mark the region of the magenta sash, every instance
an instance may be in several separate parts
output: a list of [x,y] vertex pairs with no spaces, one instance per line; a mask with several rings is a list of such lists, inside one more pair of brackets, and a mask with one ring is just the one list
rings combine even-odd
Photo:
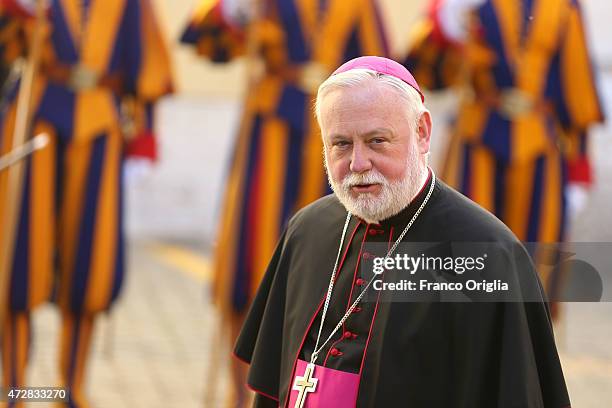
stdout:
[[[317,379],[317,383],[315,391],[306,393],[304,408],[355,408],[359,383],[359,375],[341,371],[317,365],[316,364],[313,377]],[[291,384],[290,396],[288,408],[294,408],[300,391],[294,389],[296,377],[303,377],[308,363],[304,360],[298,359],[294,377]]]

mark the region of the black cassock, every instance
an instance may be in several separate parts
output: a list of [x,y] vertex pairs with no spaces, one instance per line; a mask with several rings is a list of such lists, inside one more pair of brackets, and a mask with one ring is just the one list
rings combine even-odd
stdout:
[[[554,340],[547,306],[543,301],[527,302],[381,302],[375,298],[360,303],[321,353],[316,364],[360,375],[356,407],[460,408],[567,408],[570,403]],[[306,207],[293,217],[280,240],[236,344],[235,355],[250,364],[248,383],[257,393],[255,407],[286,407],[294,377],[297,358],[309,361],[315,345],[322,307],[340,241],[346,210],[333,194]],[[506,226],[493,216],[440,181],[436,182],[431,198],[404,238],[402,242],[493,242],[505,248],[509,258],[500,263],[515,265],[509,271],[524,286],[540,288],[533,266],[525,250]],[[367,249],[370,243],[387,243],[392,245],[425,198],[432,177],[409,206],[399,214],[378,224],[368,224],[353,216],[351,220],[342,252],[342,260],[322,333],[322,340],[329,335],[369,279],[360,270],[359,264],[373,256]]]

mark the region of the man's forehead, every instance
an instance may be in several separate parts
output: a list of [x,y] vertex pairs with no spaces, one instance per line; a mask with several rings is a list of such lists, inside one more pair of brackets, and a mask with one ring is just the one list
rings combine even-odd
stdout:
[[326,129],[328,133],[337,130],[356,127],[362,130],[368,129],[367,131],[378,128],[395,128],[401,122],[407,120],[406,109],[406,105],[398,100],[397,94],[381,95],[377,95],[366,92],[358,92],[353,94],[349,93],[344,93],[336,95],[329,95],[329,99],[322,101],[321,110],[321,123]]
[[323,107],[328,110],[337,111],[351,109],[363,110],[370,109],[374,109],[382,107],[387,109],[398,104],[398,92],[392,88],[385,85],[377,81],[373,81],[362,86],[346,87],[339,87],[331,90],[324,95],[321,99]]

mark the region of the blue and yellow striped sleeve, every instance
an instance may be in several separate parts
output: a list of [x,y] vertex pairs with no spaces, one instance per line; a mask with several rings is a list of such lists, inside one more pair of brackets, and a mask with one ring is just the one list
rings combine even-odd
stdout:
[[568,165],[568,180],[587,183],[591,182],[591,172],[588,157],[588,135],[587,131],[590,126],[604,120],[600,102],[596,87],[596,80],[594,75],[592,61],[589,54],[583,19],[578,1],[572,0],[569,10],[566,26],[557,58],[558,64],[553,68],[549,81],[549,86],[557,87],[556,98],[554,104],[564,131],[564,152]]
[[583,22],[578,2],[574,0],[570,8],[567,24],[560,48],[559,65],[560,73],[559,77],[561,92],[557,106],[560,111],[563,126],[570,129],[584,130],[594,123],[604,121],[599,98],[596,89],[596,83],[591,59],[589,55]]
[[172,63],[169,48],[161,26],[150,0],[141,0],[142,60],[138,79],[137,92],[139,99],[146,101],[154,101],[162,96],[172,92],[174,87]]
[[126,146],[126,155],[144,157],[154,160],[157,156],[156,142],[154,132],[155,103],[161,97],[173,91],[173,76],[170,52],[159,21],[156,16],[151,0],[140,0],[141,52],[141,63],[139,69],[135,95],[126,97],[123,104],[124,109],[131,118],[133,127],[134,137]]

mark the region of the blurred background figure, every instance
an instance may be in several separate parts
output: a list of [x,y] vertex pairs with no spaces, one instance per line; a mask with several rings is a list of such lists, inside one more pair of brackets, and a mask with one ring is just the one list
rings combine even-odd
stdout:
[[[593,178],[587,147],[589,127],[603,120],[585,36],[579,3],[575,0],[435,0],[430,2],[428,18],[415,27],[405,64],[414,74],[419,83],[432,90],[450,87],[461,87],[461,95],[456,117],[453,121],[442,177],[448,183],[499,217],[522,241],[548,243],[561,242],[566,238],[568,217],[580,211],[584,205]],[[544,272],[542,278],[550,294],[558,287],[557,274],[547,276]]]
[[[329,72],[346,60],[362,55],[388,55],[383,23],[375,0],[346,1],[342,0],[314,1],[279,0],[272,1],[254,0],[206,0],[199,5],[182,37],[183,42],[193,44],[198,53],[214,62],[222,63],[245,54],[250,78],[239,133],[234,149],[226,187],[223,208],[213,261],[213,299],[221,312],[227,344],[232,345],[285,223],[296,210],[330,191],[322,164],[322,144],[312,112],[313,93]],[[233,358],[234,394],[227,406],[246,406],[245,365]],[[229,348],[224,343],[224,350],[229,354]]]
[[[17,231],[14,237],[14,250],[9,255],[7,303],[0,306],[7,309],[6,319],[2,323],[2,370],[4,387],[24,387],[30,340],[30,313],[38,305],[52,298],[61,309],[62,321],[59,359],[60,385],[69,389],[69,407],[88,407],[83,388],[85,371],[94,324],[99,313],[108,310],[119,295],[124,273],[124,243],[122,209],[122,169],[133,157],[155,160],[155,143],[151,131],[153,102],[173,89],[168,54],[149,0],[70,0],[45,2],[45,10],[35,19],[36,0],[3,0],[0,4],[0,48],[4,60],[17,65],[30,51],[36,26],[41,29],[42,48],[26,62],[37,67],[28,104],[31,110],[30,134],[46,133],[50,139],[49,146],[33,155],[25,163]],[[9,93],[1,116],[0,151],[3,155],[19,147],[11,144],[18,108],[19,81],[15,81]],[[0,225],[8,222],[4,206],[7,201],[7,171],[0,174]]]

